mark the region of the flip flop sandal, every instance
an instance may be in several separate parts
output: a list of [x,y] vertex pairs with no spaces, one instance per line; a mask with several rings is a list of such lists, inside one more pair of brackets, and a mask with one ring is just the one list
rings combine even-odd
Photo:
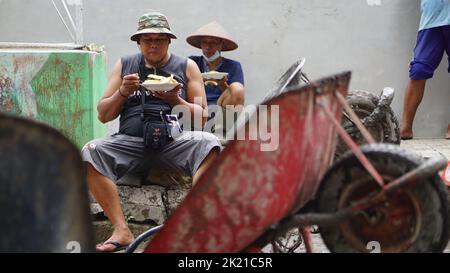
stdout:
[[106,250],[102,251],[101,250],[97,250],[97,252],[108,253],[112,253],[117,252],[123,250],[124,250],[130,245],[126,244],[121,244],[117,242],[111,241],[101,244],[104,245],[102,246],[110,244],[115,246],[116,247],[110,250]]

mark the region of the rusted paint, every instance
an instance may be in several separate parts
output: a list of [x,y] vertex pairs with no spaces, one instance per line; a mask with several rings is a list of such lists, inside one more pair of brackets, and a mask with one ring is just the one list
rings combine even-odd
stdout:
[[[361,251],[366,251],[366,244],[370,241],[378,241],[383,247],[383,252],[395,252],[399,253],[404,251],[410,247],[412,243],[416,241],[421,229],[421,213],[420,206],[414,196],[408,188],[389,195],[386,201],[371,207],[365,211],[363,215],[352,218],[348,221],[342,222],[340,226],[344,236],[353,247]],[[354,201],[358,201],[375,192],[379,191],[379,187],[372,181],[355,182],[343,192],[338,208],[342,209],[348,206]]]
[[[326,117],[318,115],[319,110],[314,100],[326,101],[338,119],[342,114],[342,109],[334,101],[334,89],[345,95],[348,87],[349,73],[339,77],[326,79],[312,86],[292,90],[272,99],[265,103],[270,109],[270,105],[279,105],[280,120],[279,125],[280,138],[279,148],[272,152],[263,152],[260,148],[263,141],[259,139],[255,141],[249,140],[241,141],[235,140],[229,143],[219,157],[201,178],[188,195],[181,205],[167,221],[164,227],[146,248],[146,252],[235,252],[242,251],[258,238],[268,227],[281,219],[295,208],[297,209],[315,197],[320,179],[331,162],[333,147],[324,147],[324,145],[335,145],[335,131],[328,128],[333,126]],[[255,125],[246,124],[246,135],[249,136],[248,129]]]
[[308,253],[313,253],[314,251],[313,247],[313,243],[311,235],[310,227],[304,227],[302,228],[301,229],[301,234],[304,241],[305,246],[307,254]]
[[[96,106],[106,83],[106,60],[102,54],[83,51],[42,51],[38,50],[22,51],[10,51],[0,51],[0,111],[12,113],[44,122],[60,130],[80,147],[90,140],[102,136],[106,133],[106,127],[97,120]],[[94,68],[89,63],[95,64]]]
[[[383,252],[401,252],[407,249],[416,240],[419,231],[424,229],[421,226],[422,211],[418,200],[413,191],[417,190],[418,183],[424,183],[431,176],[436,174],[446,163],[446,158],[442,156],[430,159],[398,178],[394,179],[389,176],[384,177],[385,181],[391,181],[381,189],[371,178],[363,177],[359,180],[355,180],[340,193],[338,209],[335,213],[310,213],[304,214],[300,213],[287,217],[280,222],[276,230],[279,235],[294,227],[299,227],[311,225],[318,225],[323,227],[329,225],[340,225],[341,232],[354,249],[365,251],[367,242],[374,240],[383,245]],[[339,173],[335,172],[329,181],[334,181],[338,177],[343,177],[344,169]],[[277,234],[269,234],[269,240]],[[448,239],[442,243],[447,244]]]
[[11,78],[3,76],[1,77],[0,78],[0,107],[6,111],[11,112],[19,112],[21,108],[18,108],[16,103],[13,103],[14,98],[13,95],[12,82]]

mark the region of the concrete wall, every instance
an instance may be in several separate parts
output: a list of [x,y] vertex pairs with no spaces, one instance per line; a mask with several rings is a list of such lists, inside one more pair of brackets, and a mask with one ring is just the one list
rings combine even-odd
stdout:
[[[109,67],[122,55],[136,52],[136,46],[128,38],[135,30],[138,16],[148,9],[160,10],[168,16],[172,29],[179,39],[171,44],[171,51],[180,55],[198,54],[199,50],[189,46],[185,41],[186,37],[201,25],[216,20],[228,29],[240,46],[238,50],[223,55],[241,61],[244,69],[246,84],[247,103],[258,103],[276,80],[297,58],[306,57],[305,72],[313,79],[345,70],[353,71],[351,89],[362,89],[377,93],[385,86],[393,86],[397,92],[392,106],[399,118],[401,114],[404,91],[408,77],[408,66],[415,41],[419,19],[419,0],[285,0],[281,1],[265,0],[194,0],[190,1],[172,0],[117,0],[113,1],[99,0],[84,0],[84,43],[95,43],[105,45],[108,53]],[[50,0],[0,0],[0,40],[14,42],[70,42],[70,38],[52,5]],[[418,111],[414,128],[416,136],[431,137],[442,137],[450,118],[450,110],[447,106],[450,101],[450,78],[446,70],[448,63],[445,58],[434,77],[428,84],[424,101]],[[80,0],[68,0],[69,4]]]

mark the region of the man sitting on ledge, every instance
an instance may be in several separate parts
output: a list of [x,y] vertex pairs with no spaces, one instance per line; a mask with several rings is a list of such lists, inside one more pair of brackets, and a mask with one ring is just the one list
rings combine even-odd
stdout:
[[[171,32],[167,19],[163,14],[156,12],[151,12],[140,16],[138,24],[138,31],[131,36],[131,40],[137,42],[140,53],[122,58],[116,62],[111,73],[103,96],[100,100],[97,107],[100,121],[106,123],[120,116],[119,132],[114,135],[92,141],[86,144],[82,150],[82,156],[87,166],[87,178],[90,191],[98,202],[113,225],[114,230],[112,236],[101,245],[97,246],[97,251],[112,252],[123,249],[135,239],[126,223],[121,206],[117,188],[115,182],[126,174],[134,172],[138,173],[147,168],[156,168],[160,166],[180,172],[193,177],[194,184],[213,161],[220,150],[220,143],[214,135],[201,131],[185,132],[171,141],[158,152],[152,153],[144,152],[143,129],[141,96],[145,96],[145,108],[149,110],[163,111],[169,113],[174,106],[183,106],[190,110],[192,116],[206,117],[202,120],[206,122],[207,112],[206,97],[202,77],[197,65],[190,59],[182,58],[168,52],[169,45],[176,36]],[[180,83],[171,92],[158,92],[150,93],[138,91],[140,83],[145,80],[149,74],[164,76],[174,75],[175,79]]]

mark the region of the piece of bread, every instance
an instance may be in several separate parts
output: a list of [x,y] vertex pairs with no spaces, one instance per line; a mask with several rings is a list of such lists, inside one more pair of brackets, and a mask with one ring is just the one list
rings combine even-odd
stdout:
[[217,71],[212,70],[212,71],[207,72],[206,74],[217,74],[222,73]]
[[210,84],[216,86],[219,84],[215,81],[209,80],[208,80],[204,82],[205,86],[209,85]]
[[170,77],[166,77],[158,75],[153,74],[149,74],[146,81],[144,81],[144,84],[178,84],[178,81],[175,79],[174,78],[172,73]]

